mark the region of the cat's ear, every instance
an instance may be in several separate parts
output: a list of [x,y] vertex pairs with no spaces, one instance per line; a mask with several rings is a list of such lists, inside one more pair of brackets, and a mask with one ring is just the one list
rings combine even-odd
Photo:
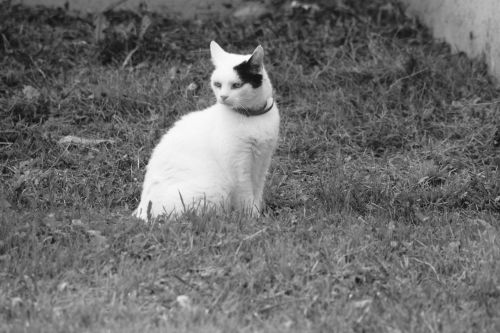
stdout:
[[211,41],[210,45],[210,49],[212,61],[214,65],[216,65],[218,60],[223,55],[226,53],[215,41]]
[[251,56],[247,62],[250,64],[251,68],[255,69],[259,69],[259,70],[263,67],[263,63],[264,51],[261,45],[259,45],[254,51]]

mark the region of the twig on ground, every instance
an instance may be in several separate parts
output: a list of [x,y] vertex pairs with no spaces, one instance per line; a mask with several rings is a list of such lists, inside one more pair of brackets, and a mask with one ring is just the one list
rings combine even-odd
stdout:
[[139,45],[137,45],[134,49],[130,51],[121,66],[122,71],[125,68],[130,61],[134,53],[139,49]]
[[433,265],[427,262],[420,260],[416,258],[412,257],[411,259],[412,259],[422,264],[429,266],[434,273],[435,273],[436,277],[436,279],[440,282],[439,276],[437,272],[437,271]]

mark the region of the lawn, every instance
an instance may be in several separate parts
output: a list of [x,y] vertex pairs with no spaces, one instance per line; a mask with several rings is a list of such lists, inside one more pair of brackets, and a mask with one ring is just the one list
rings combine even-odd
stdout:
[[[184,21],[143,12],[107,12],[97,17],[72,15],[61,9],[29,8],[0,3],[0,332],[500,332],[500,92],[481,61],[471,60],[438,41],[392,1],[318,1],[321,10],[292,8],[287,0],[271,1],[272,12],[257,20],[242,22],[227,17]],[[162,134],[181,116],[215,102],[208,83],[212,68],[208,49],[211,39],[232,52],[248,53],[261,43],[282,117],[280,140],[265,187],[265,213],[259,218],[209,212],[146,224],[129,216],[138,203],[147,160]]]

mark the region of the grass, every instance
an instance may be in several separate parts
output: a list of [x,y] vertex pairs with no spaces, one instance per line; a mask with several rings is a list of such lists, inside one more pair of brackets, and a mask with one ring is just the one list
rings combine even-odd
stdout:
[[[140,22],[141,15],[121,12],[105,13],[109,24],[102,41],[96,43],[94,21],[89,17],[76,17],[62,11],[0,4],[0,223],[0,332],[71,332],[158,332],[500,332],[500,107],[499,92],[481,61],[472,61],[436,41],[392,1],[351,1],[335,5],[323,0],[319,13],[291,9],[287,1],[273,1],[274,13],[249,24],[226,19],[187,22],[149,14],[153,22],[141,39],[134,31],[123,34],[120,27]],[[266,67],[273,81],[282,116],[281,137],[265,189],[266,213],[254,220],[237,214],[188,214],[172,221],[145,225],[129,216],[138,203],[145,165],[161,134],[181,115],[214,103],[207,83],[211,70],[207,46],[212,38],[234,52],[249,52],[260,42],[266,51]],[[59,141],[69,135],[96,141],[86,145]],[[127,55],[137,46],[137,50],[124,65]]]

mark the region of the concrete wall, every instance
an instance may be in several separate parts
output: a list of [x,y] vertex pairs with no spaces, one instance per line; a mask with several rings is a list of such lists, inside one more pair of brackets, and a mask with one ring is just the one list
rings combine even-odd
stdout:
[[148,10],[176,15],[179,15],[185,18],[191,18],[200,15],[204,15],[210,13],[232,13],[237,6],[242,3],[242,0],[128,0],[124,1],[116,0],[14,0],[13,3],[18,4],[23,4],[31,6],[36,5],[42,5],[59,7],[63,7],[67,1],[70,10],[75,10],[81,12],[99,12],[105,9],[110,5],[120,3],[120,5],[116,8],[137,10],[141,3],[146,3]]
[[401,0],[407,7],[408,13],[415,15],[427,26],[433,31],[433,35],[437,38],[446,40],[452,47],[453,51],[463,51],[471,57],[484,57],[489,67],[491,74],[500,80],[500,0]]

